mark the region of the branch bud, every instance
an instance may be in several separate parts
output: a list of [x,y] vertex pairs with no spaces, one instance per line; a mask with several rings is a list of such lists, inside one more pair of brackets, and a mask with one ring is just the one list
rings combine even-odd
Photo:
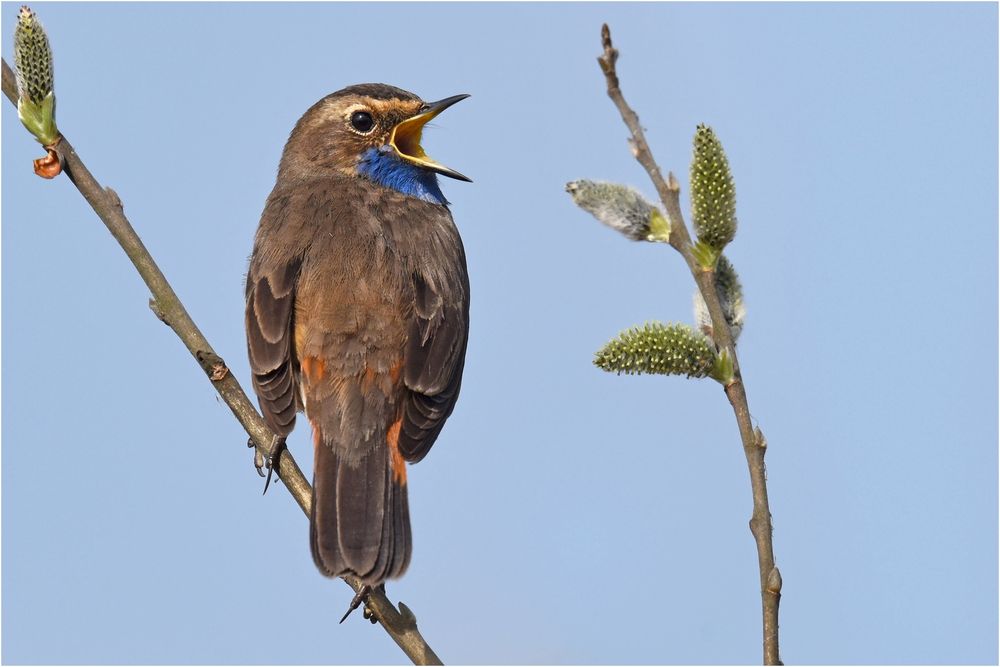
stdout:
[[631,240],[657,242],[669,242],[670,224],[667,218],[658,208],[648,201],[634,188],[613,183],[578,180],[567,184],[566,189],[579,207],[590,213],[602,223],[618,231]]
[[596,354],[594,364],[605,371],[630,374],[641,374],[682,375],[699,378],[709,376],[716,362],[715,347],[708,338],[683,324],[666,325],[654,322],[622,332],[617,338],[609,342]]
[[55,143],[59,135],[55,120],[55,98],[53,88],[53,70],[52,55],[47,36],[35,13],[25,5],[20,10],[14,36],[15,68],[18,96],[18,114],[23,124],[42,145],[49,146]]
[[733,359],[727,348],[721,350],[716,356],[712,367],[709,373],[711,377],[719,382],[726,388],[735,382],[735,371]]
[[711,128],[702,124],[697,127],[694,139],[694,151],[690,176],[693,225],[700,241],[720,252],[735,236],[737,224],[735,212],[735,194],[734,183],[727,158],[720,142]]

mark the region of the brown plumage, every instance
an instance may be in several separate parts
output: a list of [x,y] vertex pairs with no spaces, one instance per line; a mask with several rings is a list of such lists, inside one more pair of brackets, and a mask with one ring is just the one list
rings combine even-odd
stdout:
[[402,90],[377,83],[348,87],[317,102],[297,123],[284,150],[275,187],[268,198],[258,228],[246,283],[246,324],[253,383],[264,418],[280,436],[292,431],[297,411],[304,411],[313,429],[315,461],[310,541],[315,563],[328,576],[354,574],[371,586],[404,573],[412,554],[405,464],[424,458],[453,409],[460,389],[468,332],[469,284],[462,242],[443,197],[435,200],[434,172],[457,175],[427,158],[419,147],[420,126],[456,99],[435,107]]

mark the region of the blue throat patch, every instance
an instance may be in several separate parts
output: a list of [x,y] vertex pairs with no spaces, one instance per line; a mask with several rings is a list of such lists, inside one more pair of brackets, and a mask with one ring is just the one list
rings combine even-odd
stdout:
[[400,159],[394,150],[387,145],[380,148],[369,148],[362,156],[357,168],[358,173],[376,183],[402,193],[434,204],[447,205],[448,203],[439,187],[436,174]]

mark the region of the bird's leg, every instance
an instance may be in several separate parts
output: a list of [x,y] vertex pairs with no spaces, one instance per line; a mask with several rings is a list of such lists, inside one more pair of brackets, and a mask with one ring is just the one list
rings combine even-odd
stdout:
[[[265,477],[263,467],[267,468],[266,480],[264,490],[265,495],[269,486],[274,470],[280,465],[280,455],[286,448],[286,438],[283,436],[275,435],[272,441],[270,450],[266,458],[259,450],[255,452],[254,461],[258,473],[261,477]],[[253,446],[252,439],[249,445]]]
[[359,607],[363,601],[366,605],[363,613],[365,619],[370,621],[373,625],[379,621],[374,615],[367,605],[369,596],[373,590],[379,590],[384,592],[384,584],[380,584],[376,587],[364,584],[355,595],[352,600],[347,611],[339,622],[342,623],[347,619],[352,612]]
[[[374,625],[378,623],[378,619],[375,615],[373,610],[368,606],[368,599],[366,598],[365,602],[365,606],[363,610],[363,617],[368,620]],[[377,585],[376,589],[385,594],[385,587],[384,583]]]

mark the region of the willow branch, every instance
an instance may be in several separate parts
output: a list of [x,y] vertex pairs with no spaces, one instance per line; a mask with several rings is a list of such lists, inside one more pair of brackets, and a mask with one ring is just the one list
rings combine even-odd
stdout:
[[[267,457],[275,437],[221,357],[217,355],[190,316],[126,217],[119,197],[112,189],[102,187],[86,167],[65,136],[61,136],[54,146],[66,174],[98,215],[134,265],[153,295],[149,305],[155,314],[175,332],[205,372],[213,386],[232,411],[249,436],[258,452]],[[384,629],[415,665],[441,665],[441,661],[419,633],[413,613],[402,602],[398,611],[381,591],[372,591],[367,604]],[[311,514],[312,489],[288,450],[280,455],[277,473],[307,517]],[[4,95],[17,107],[17,93],[14,73],[4,59],[2,63],[2,87]],[[343,580],[357,592],[361,587],[361,582],[351,576]]]
[[619,111],[632,136],[629,142],[634,156],[647,172],[655,187],[668,215],[671,227],[670,244],[683,256],[708,307],[713,326],[713,336],[721,350],[728,350],[734,365],[734,381],[724,388],[735,414],[749,470],[753,500],[753,511],[749,525],[757,547],[762,603],[763,635],[763,663],[769,665],[780,664],[778,636],[778,612],[781,588],[781,576],[774,563],[771,516],[769,507],[764,460],[766,441],[760,431],[753,427],[734,342],[715,286],[714,271],[703,269],[692,254],[690,236],[685,224],[679,201],[680,186],[671,172],[665,180],[648,145],[637,114],[630,107],[622,94],[616,69],[618,51],[613,46],[609,29],[606,24],[601,27],[603,52],[598,61],[607,83],[607,93]]

